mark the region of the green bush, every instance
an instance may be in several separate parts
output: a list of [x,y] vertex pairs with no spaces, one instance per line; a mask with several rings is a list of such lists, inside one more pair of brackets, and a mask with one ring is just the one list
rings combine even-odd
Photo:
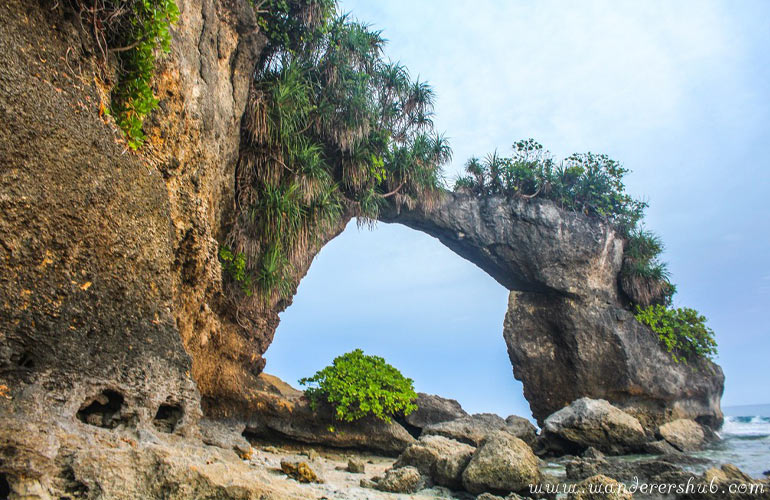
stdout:
[[371,415],[390,423],[392,417],[398,415],[407,415],[417,408],[412,402],[417,396],[414,390],[412,380],[403,376],[398,370],[389,364],[382,357],[365,355],[360,348],[333,359],[333,363],[309,378],[303,378],[298,382],[302,385],[310,385],[306,392],[314,405],[323,400],[331,404],[335,409],[336,418],[343,421],[353,421]]
[[220,250],[219,255],[219,259],[226,274],[232,279],[238,283],[246,294],[251,294],[251,278],[246,271],[246,262],[244,253],[234,254],[229,247],[223,246]]
[[706,319],[695,310],[688,308],[667,308],[662,305],[652,305],[644,308],[636,306],[636,319],[649,327],[658,335],[661,342],[676,362],[684,362],[691,361],[699,357],[711,359],[716,352],[716,344],[713,331],[705,325]]

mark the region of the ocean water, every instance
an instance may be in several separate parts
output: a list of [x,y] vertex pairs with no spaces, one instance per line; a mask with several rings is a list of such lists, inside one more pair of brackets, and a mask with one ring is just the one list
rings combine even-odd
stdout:
[[726,463],[732,463],[747,474],[757,478],[764,478],[763,472],[770,470],[770,405],[753,405],[749,406],[727,407],[722,409],[726,416],[724,424],[718,433],[723,440],[714,444],[708,449],[694,454],[714,461],[719,464]]

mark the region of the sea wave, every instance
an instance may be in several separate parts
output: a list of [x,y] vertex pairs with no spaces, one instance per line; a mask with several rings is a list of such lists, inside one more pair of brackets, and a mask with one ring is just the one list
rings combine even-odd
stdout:
[[723,439],[736,438],[759,438],[770,437],[770,417],[760,416],[727,416],[719,433]]

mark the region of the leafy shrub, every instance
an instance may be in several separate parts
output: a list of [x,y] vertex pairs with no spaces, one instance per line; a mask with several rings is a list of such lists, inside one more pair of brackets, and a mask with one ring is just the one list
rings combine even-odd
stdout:
[[624,291],[635,304],[645,307],[653,304],[670,305],[676,288],[670,281],[670,276],[666,264],[658,259],[664,248],[662,241],[659,236],[642,228],[633,228],[627,238],[621,275],[621,285]]
[[109,51],[117,56],[117,79],[112,92],[111,111],[132,149],[138,149],[146,139],[142,129],[144,118],[159,105],[151,90],[151,81],[155,71],[156,52],[166,53],[170,51],[170,26],[178,20],[179,10],[174,0],[73,0],[80,8],[81,14],[88,18],[84,25],[94,27],[96,40],[105,60]]
[[334,407],[337,419],[350,422],[371,415],[390,423],[392,417],[400,414],[407,415],[417,408],[412,402],[417,396],[413,388],[413,380],[404,377],[396,368],[388,364],[382,357],[365,355],[360,348],[333,359],[333,363],[309,378],[303,378],[298,383],[311,386],[305,392],[315,405],[322,400],[326,401]]
[[246,272],[246,261],[243,253],[233,254],[229,247],[224,246],[220,249],[219,256],[224,272],[239,284],[246,294],[251,294],[251,289],[250,277]]
[[112,93],[112,111],[116,118],[118,124],[125,134],[129,145],[133,149],[139,149],[146,139],[142,129],[144,118],[158,106],[158,101],[152,93],[151,81],[155,71],[155,53],[157,49],[166,54],[170,51],[170,25],[178,21],[179,11],[174,0],[133,0],[132,7],[131,31],[126,41],[128,50],[121,50],[118,54],[120,69],[119,79]]
[[695,310],[688,308],[667,308],[662,305],[656,304],[644,308],[636,306],[636,319],[649,327],[658,335],[661,342],[676,362],[684,362],[691,361],[699,357],[711,359],[716,352],[716,344],[713,331],[705,325],[706,319]]

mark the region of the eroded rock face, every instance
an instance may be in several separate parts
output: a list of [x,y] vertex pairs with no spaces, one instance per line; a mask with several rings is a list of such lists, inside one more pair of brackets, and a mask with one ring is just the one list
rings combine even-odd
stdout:
[[[195,355],[225,322],[213,321],[219,278],[216,236],[228,200],[249,76],[261,48],[255,17],[247,0],[177,0],[182,14],[173,31],[172,53],[161,62],[155,84],[161,107],[147,122],[148,143],[140,155],[128,152],[118,130],[100,115],[100,106],[109,106],[109,96],[97,80],[99,51],[66,2],[10,0],[0,12],[0,166],[0,310],[0,386],[7,397],[0,398],[0,445],[5,451],[0,471],[14,488],[40,488],[56,498],[91,489],[108,498],[152,498],[176,481],[187,482],[202,495],[223,495],[226,488],[177,465],[184,453],[148,444],[109,449],[94,444],[114,445],[148,433],[189,440],[196,436],[201,412]],[[146,480],[160,468],[167,468],[166,479]],[[190,498],[184,486],[174,498]]]
[[623,256],[623,241],[610,226],[594,218],[560,210],[548,200],[512,200],[501,197],[481,198],[447,192],[439,204],[430,210],[419,208],[383,214],[383,221],[400,223],[432,235],[461,256],[476,264],[511,292],[504,328],[504,336],[516,378],[521,380],[534,416],[541,425],[547,416],[582,397],[608,400],[639,418],[647,429],[655,429],[659,423],[678,418],[689,418],[710,426],[719,426],[723,419],[719,404],[725,379],[719,366],[707,361],[679,365],[660,347],[656,334],[635,320],[617,283]]

